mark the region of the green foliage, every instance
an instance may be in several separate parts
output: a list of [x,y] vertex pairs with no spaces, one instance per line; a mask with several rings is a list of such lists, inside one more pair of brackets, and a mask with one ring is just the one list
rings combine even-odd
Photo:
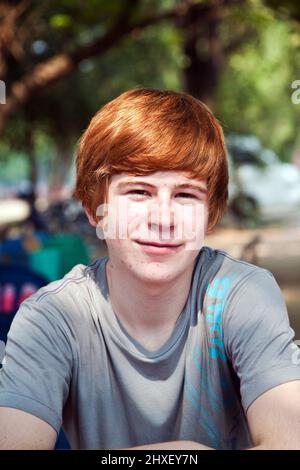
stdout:
[[257,27],[256,36],[252,41],[243,45],[229,58],[227,67],[221,79],[216,101],[217,112],[227,132],[252,133],[261,138],[264,144],[277,152],[282,159],[289,160],[295,147],[300,146],[300,140],[298,136],[300,106],[294,105],[291,100],[291,83],[300,76],[296,66],[295,54],[299,54],[293,43],[295,33],[287,20],[278,19],[270,11],[266,13],[266,21],[263,28]]
[[[132,34],[127,36],[117,47],[110,49],[108,53],[81,62],[79,68],[71,75],[54,83],[38,94],[33,96],[29,103],[18,113],[15,119],[7,122],[3,144],[6,142],[5,158],[8,159],[14,149],[26,150],[28,140],[33,141],[35,155],[40,162],[41,157],[60,172],[61,166],[61,152],[54,149],[64,149],[64,158],[68,157],[70,162],[63,162],[64,165],[70,165],[76,143],[93,114],[105,103],[123,91],[138,85],[153,87],[180,89],[181,85],[180,65],[183,60],[179,33],[168,21],[155,26],[139,30],[135,29]],[[40,10],[38,35],[33,31],[32,37],[28,38],[26,64],[28,68],[64,50],[72,50],[74,44],[85,45],[104,35],[108,28],[115,20],[124,2],[114,0],[110,2],[98,0],[87,2],[65,0],[60,2],[54,1],[42,8],[36,1],[36,11]],[[132,21],[136,22],[147,13],[153,15],[157,4],[160,11],[177,2],[172,1],[158,2],[154,0],[142,3],[143,9],[134,12]],[[14,74],[14,80],[23,74],[23,70],[17,66],[18,72]],[[42,152],[40,141],[44,141]]]
[[10,158],[7,160],[0,157],[0,166],[1,182],[5,181],[6,182],[11,182],[22,181],[28,177],[29,168],[28,161],[25,154],[20,152],[10,152]]
[[[289,159],[294,148],[300,145],[298,130],[300,122],[300,105],[294,105],[291,101],[291,83],[300,77],[300,5],[298,1],[278,2],[274,0],[245,0],[242,9],[239,4],[223,7],[219,32],[222,46],[225,53],[225,69],[214,97],[215,110],[225,128],[225,132],[252,133],[261,138],[264,145],[273,149],[284,159]],[[31,99],[7,124],[0,148],[0,160],[6,160],[17,152],[26,152],[33,149],[38,160],[43,159],[59,167],[59,149],[69,149],[70,162],[76,142],[92,116],[102,105],[122,92],[137,85],[160,88],[183,89],[183,71],[186,60],[183,51],[183,33],[171,19],[144,28],[136,28],[119,43],[104,54],[82,61],[74,73],[52,84]],[[20,21],[20,29],[25,55],[19,62],[11,58],[6,79],[8,93],[12,83],[31,70],[35,65],[62,52],[74,51],[79,46],[87,45],[104,36],[117,20],[127,0],[53,0],[49,2],[34,0]],[[182,0],[141,0],[130,12],[130,24],[134,25],[144,18],[158,15],[180,4]],[[208,51],[207,39],[204,35],[199,38],[199,47]],[[209,0],[195,1],[210,4]]]
[[71,26],[72,24],[72,19],[70,15],[64,14],[56,14],[51,17],[49,22],[52,27],[55,28],[66,28]]
[[180,37],[179,33],[168,24],[158,26],[149,28],[143,31],[135,33],[128,37],[122,42],[118,48],[114,48],[110,53],[94,61],[94,69],[87,73],[85,78],[91,80],[95,86],[94,100],[93,102],[96,108],[124,91],[137,85],[141,85],[150,87],[179,89],[182,87],[181,80],[181,65],[183,61],[183,55],[181,50]]

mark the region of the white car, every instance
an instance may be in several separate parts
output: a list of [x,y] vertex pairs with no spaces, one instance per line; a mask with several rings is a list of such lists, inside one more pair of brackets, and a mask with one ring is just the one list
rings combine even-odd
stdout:
[[230,176],[229,191],[229,202],[231,207],[239,212],[245,212],[245,216],[255,215],[264,220],[278,220],[293,216],[300,216],[300,171],[296,166],[290,163],[281,162],[275,153],[271,150],[262,148],[259,140],[254,137],[230,137],[227,142],[229,155],[229,172]]

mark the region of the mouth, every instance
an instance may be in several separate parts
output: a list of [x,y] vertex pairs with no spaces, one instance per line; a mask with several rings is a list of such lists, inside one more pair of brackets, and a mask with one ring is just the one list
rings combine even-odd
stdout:
[[183,245],[184,244],[173,244],[153,242],[135,240],[135,243],[137,243],[145,253],[153,255],[165,255],[174,253],[178,252]]

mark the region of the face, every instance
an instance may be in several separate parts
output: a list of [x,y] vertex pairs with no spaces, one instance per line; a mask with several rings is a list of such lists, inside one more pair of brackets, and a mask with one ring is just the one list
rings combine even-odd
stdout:
[[100,225],[107,244],[110,260],[113,266],[129,273],[147,283],[160,284],[165,281],[171,281],[193,267],[195,258],[202,247],[207,226],[208,216],[206,189],[206,182],[190,179],[185,172],[172,171],[168,172],[163,171],[144,176],[132,176],[126,173],[117,174],[112,176],[108,192],[108,206],[98,208],[97,215],[105,215]]

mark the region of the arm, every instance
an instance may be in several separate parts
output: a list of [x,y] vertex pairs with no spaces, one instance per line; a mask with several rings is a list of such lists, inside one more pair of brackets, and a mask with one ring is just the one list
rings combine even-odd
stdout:
[[8,335],[3,366],[0,370],[0,448],[37,449],[50,449],[54,447],[57,434],[61,428],[63,406],[68,396],[72,364],[72,353],[63,331],[52,310],[45,305],[40,305],[31,301],[25,301],[14,319]]
[[[296,380],[281,384],[267,391],[257,398],[249,407],[247,413],[247,419],[254,446],[250,450],[300,450],[300,380]],[[212,450],[201,444],[190,441],[175,441],[148,445],[130,448],[130,450],[153,450],[157,449],[172,450],[176,449],[187,450]]]
[[255,447],[251,450],[300,450],[300,380],[284,383],[269,390],[256,399],[249,408],[247,414],[247,418],[250,430]]
[[25,450],[50,450],[54,448],[57,437],[56,431],[46,422],[28,413],[17,409],[5,407],[0,407],[0,420],[1,424],[0,429],[0,450]]
[[[250,450],[300,450],[300,380],[296,380],[279,385],[271,389],[264,393],[253,402],[248,409],[247,414],[248,423],[254,445]],[[157,449],[172,450],[176,449],[187,450],[212,450],[201,444],[190,441],[174,441],[170,442],[134,447],[126,450],[153,450]]]
[[[299,365],[294,364],[292,360],[295,346],[292,342],[293,332],[289,326],[288,317],[283,299],[279,289],[270,276],[260,271],[255,278],[251,278],[239,289],[228,310],[225,322],[225,340],[228,355],[241,382],[241,395],[244,408],[247,412],[247,419],[254,446],[251,450],[270,449],[300,449],[300,372]],[[172,443],[155,444],[151,446],[136,447],[141,449],[186,448],[181,446],[187,445],[196,446],[189,448],[202,449],[206,447],[200,444],[187,441],[179,441]]]
[[152,444],[145,445],[134,447],[128,448],[122,450],[214,450],[212,449],[199,443],[192,441],[182,440],[178,440],[180,441],[174,441]]
[[255,450],[264,449],[288,449],[299,448],[300,410],[300,371],[299,362],[294,360],[296,346],[293,342],[294,332],[290,327],[286,306],[280,290],[275,280],[268,272],[260,270],[251,274],[234,288],[234,292],[228,297],[226,309],[224,313],[224,332],[226,352],[239,379],[242,404],[246,414],[249,428]]

